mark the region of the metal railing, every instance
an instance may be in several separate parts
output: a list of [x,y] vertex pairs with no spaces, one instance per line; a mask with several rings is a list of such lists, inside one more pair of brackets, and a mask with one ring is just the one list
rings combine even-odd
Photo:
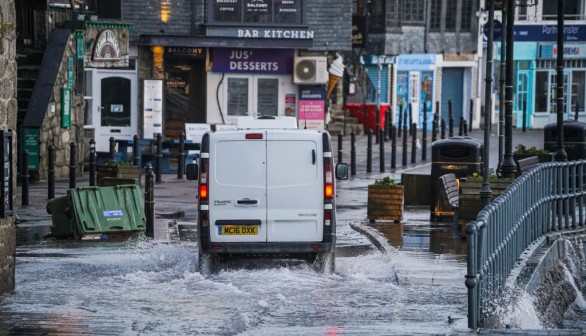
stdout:
[[467,258],[467,271],[465,284],[468,289],[468,327],[473,329],[480,327],[494,307],[492,306],[502,294],[507,279],[524,250],[533,242],[543,235],[556,231],[579,228],[584,228],[584,216],[586,192],[586,160],[544,163],[526,172],[514,181],[505,192],[480,211],[476,220],[466,225],[468,251]]

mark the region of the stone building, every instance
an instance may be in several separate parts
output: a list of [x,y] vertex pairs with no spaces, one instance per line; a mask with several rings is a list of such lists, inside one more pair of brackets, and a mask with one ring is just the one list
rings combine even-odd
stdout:
[[[13,191],[16,187],[15,173],[16,169],[15,151],[16,147],[16,114],[17,110],[16,91],[16,70],[15,47],[16,33],[15,10],[13,1],[7,0],[0,7],[0,45],[0,86],[0,135],[1,147],[0,151],[3,163],[1,171],[2,180],[0,206],[0,293],[13,290],[15,285],[15,224]],[[12,142],[9,136],[12,131]]]

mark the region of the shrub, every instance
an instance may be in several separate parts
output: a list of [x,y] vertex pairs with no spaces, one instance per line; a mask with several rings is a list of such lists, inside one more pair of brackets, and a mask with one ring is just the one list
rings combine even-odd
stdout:
[[394,186],[399,185],[399,183],[393,179],[387,176],[387,177],[384,178],[379,180],[380,179],[375,179],[374,185],[385,186]]

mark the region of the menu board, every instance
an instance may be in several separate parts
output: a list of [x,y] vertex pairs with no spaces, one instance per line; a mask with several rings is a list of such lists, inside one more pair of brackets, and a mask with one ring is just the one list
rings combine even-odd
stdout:
[[144,139],[152,139],[156,138],[156,134],[162,134],[162,124],[163,118],[162,118],[163,84],[161,80],[144,80],[144,121]]
[[228,115],[243,116],[248,115],[248,79],[244,78],[228,78]]
[[37,171],[39,168],[39,129],[33,128],[23,128],[23,139],[24,137],[23,143],[24,149],[28,151],[29,155],[29,162],[28,169],[32,171]]
[[271,23],[272,5],[272,1],[270,0],[262,1],[264,0],[245,0],[244,20],[245,22],[264,23]]
[[297,24],[301,23],[301,0],[274,0],[275,7],[274,12],[274,23],[284,23]]

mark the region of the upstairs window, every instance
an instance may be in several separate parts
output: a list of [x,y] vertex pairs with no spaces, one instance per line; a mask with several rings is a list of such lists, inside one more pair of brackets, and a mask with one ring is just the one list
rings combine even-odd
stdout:
[[[566,20],[583,20],[585,16],[583,15],[584,10],[583,6],[582,1],[578,0],[565,0],[564,5],[564,14]],[[557,8],[557,1],[543,1],[543,7],[542,9],[543,13],[542,20],[557,20],[558,11]]]
[[425,20],[425,6],[424,8],[426,2],[423,0],[410,0],[406,1],[401,1],[401,20],[403,23],[414,24],[424,24]]
[[245,25],[279,25],[283,24],[294,25],[298,25],[304,23],[303,13],[304,11],[303,0],[208,0],[208,22],[216,24],[224,24],[228,25],[232,24]]

